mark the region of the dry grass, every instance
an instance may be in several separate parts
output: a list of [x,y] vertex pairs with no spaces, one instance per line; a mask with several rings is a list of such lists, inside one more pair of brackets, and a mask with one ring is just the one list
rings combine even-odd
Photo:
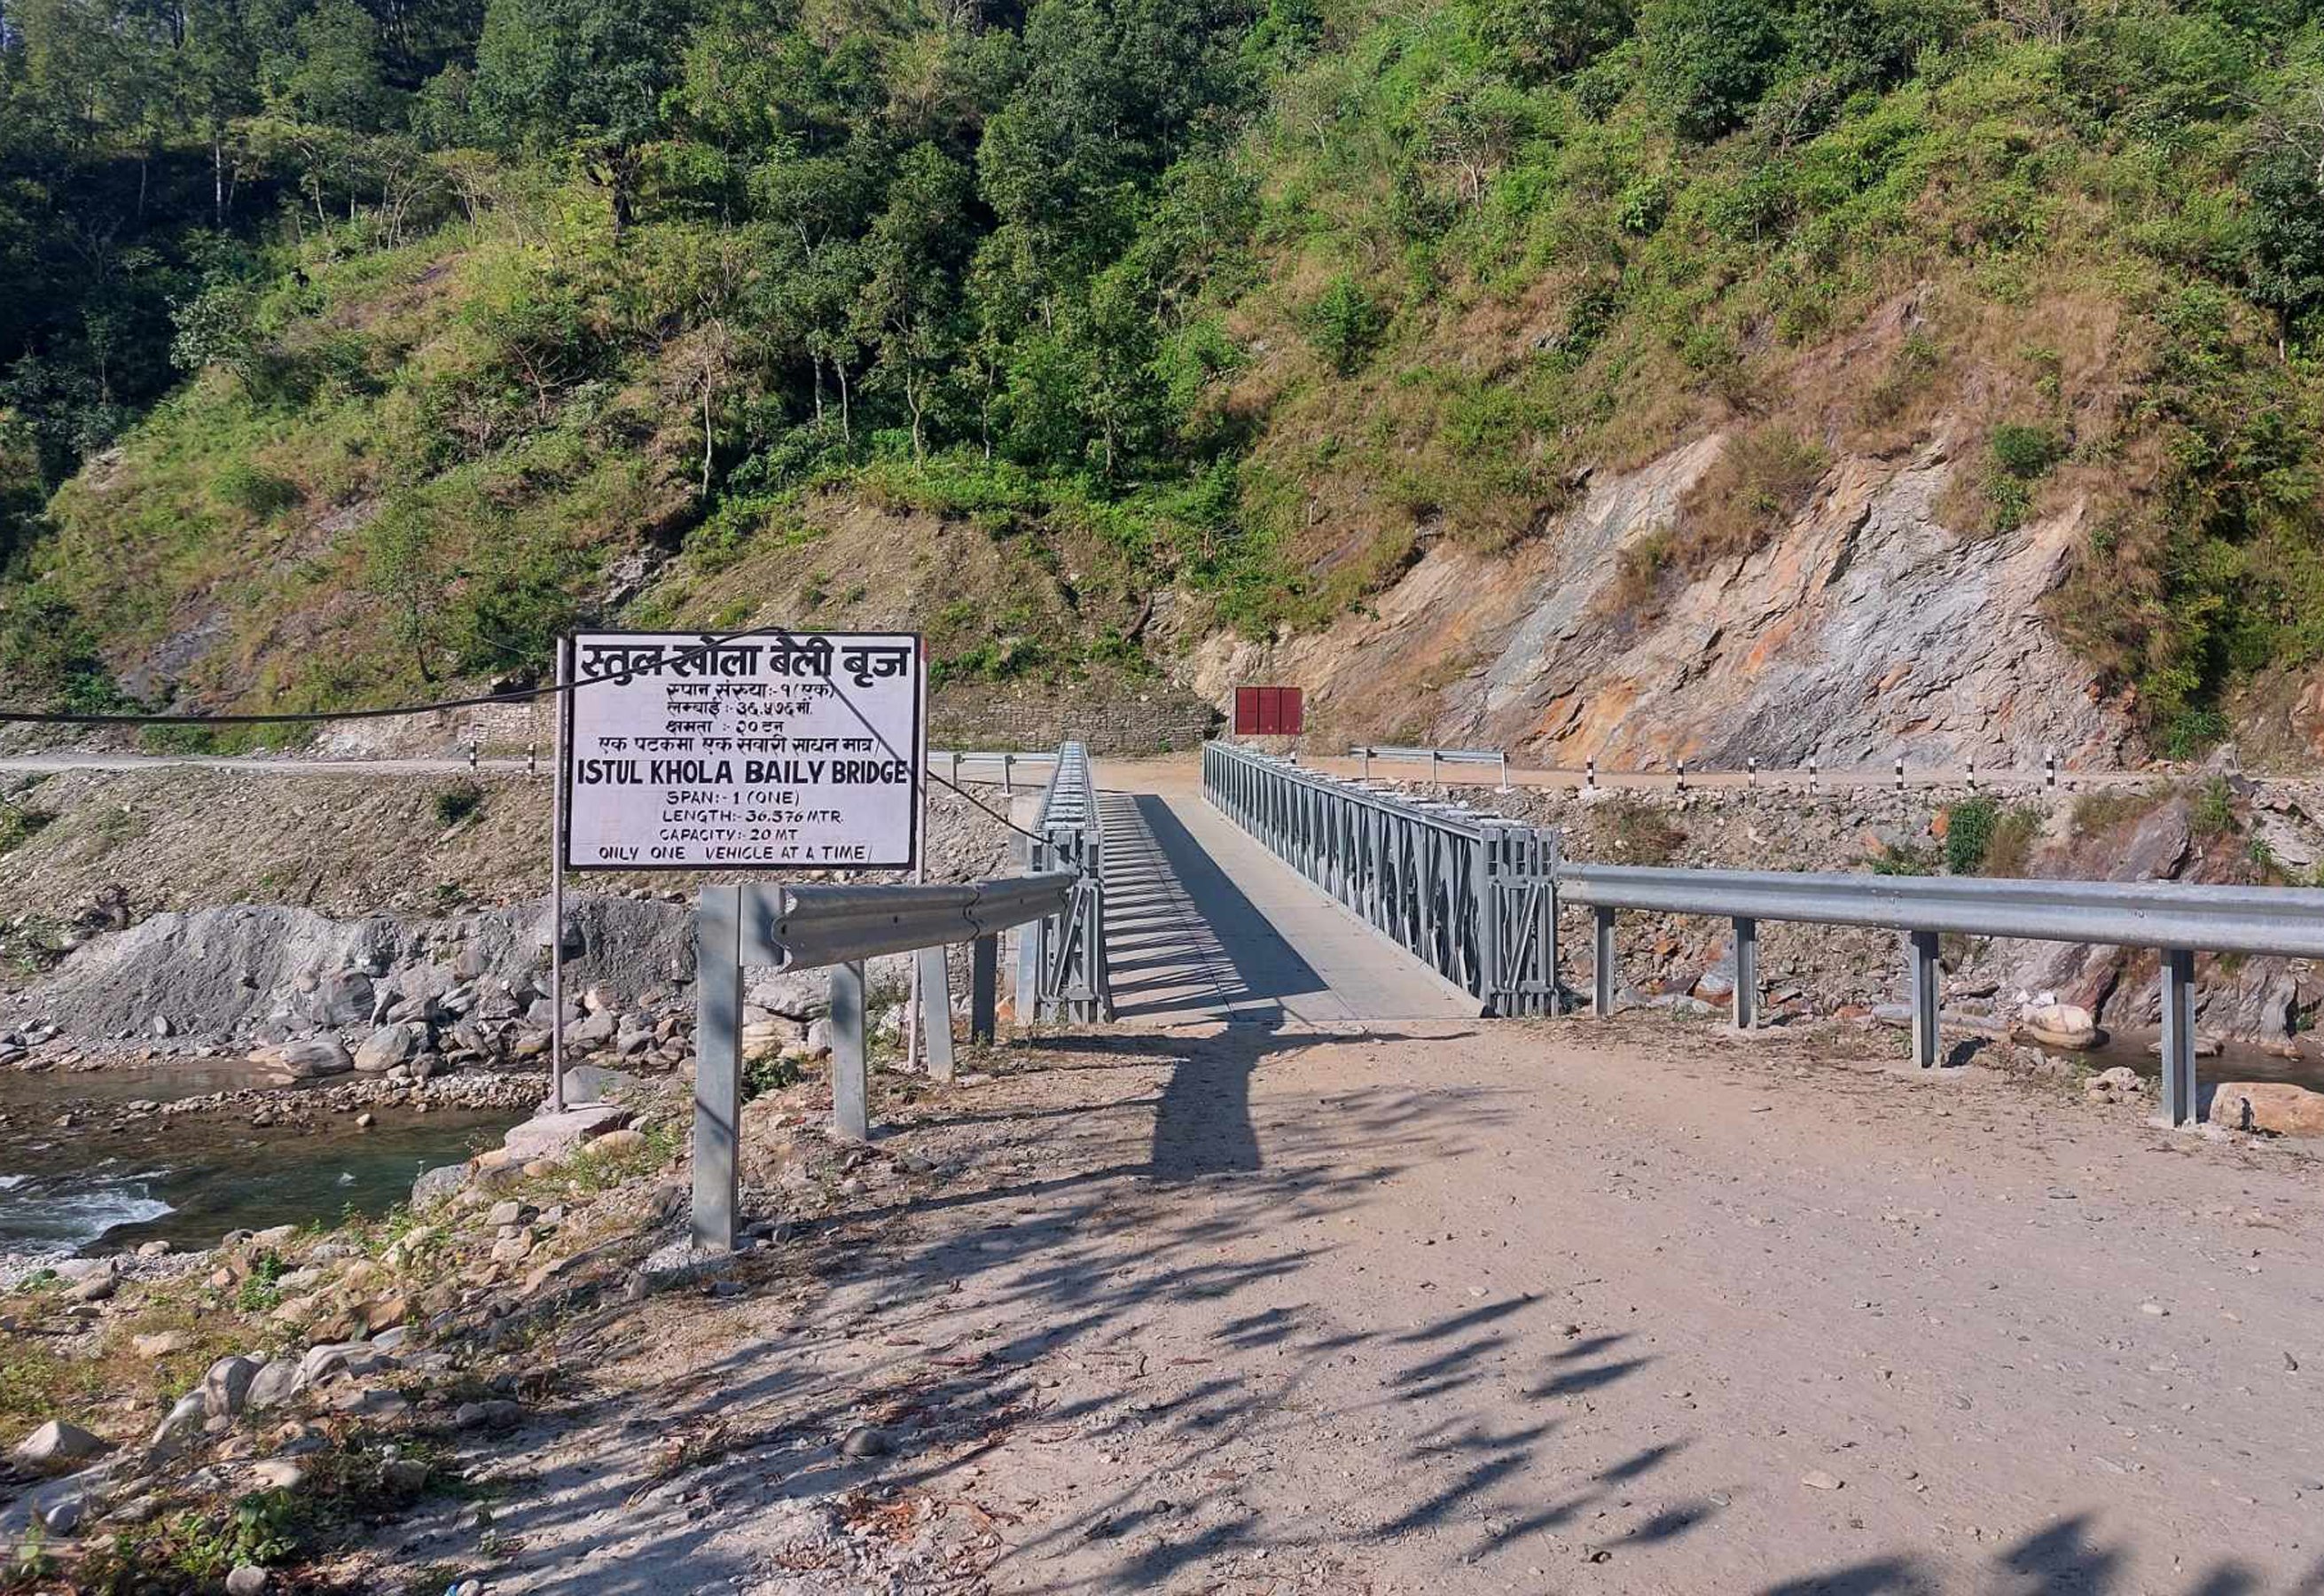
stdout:
[[1694,576],[1757,551],[1784,524],[1804,510],[1831,461],[1828,450],[1784,422],[1769,422],[1731,437],[1718,460],[1687,493],[1680,503],[1680,532],[1672,552],[1677,569]]

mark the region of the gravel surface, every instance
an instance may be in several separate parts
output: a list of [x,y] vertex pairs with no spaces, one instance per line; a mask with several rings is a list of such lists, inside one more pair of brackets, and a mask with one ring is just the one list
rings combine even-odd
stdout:
[[[2292,1592],[2324,1589],[2324,1313],[2316,1163],[2274,1146],[2153,1130],[2134,1111],[1976,1068],[1908,1073],[1886,1033],[1759,1038],[1640,1019],[1612,1023],[1117,1034],[985,1057],[1001,1078],[885,1104],[882,1137],[829,1211],[728,1273],[653,1296],[557,1353],[585,1393],[497,1465],[521,1487],[494,1499],[495,1594],[661,1590],[1793,1592]],[[448,1518],[409,1557],[461,1556],[464,1534]]]

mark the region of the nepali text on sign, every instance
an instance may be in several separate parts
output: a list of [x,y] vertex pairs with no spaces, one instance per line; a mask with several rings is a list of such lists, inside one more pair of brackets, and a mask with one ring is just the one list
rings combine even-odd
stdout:
[[916,775],[922,762],[920,640],[910,634],[784,633],[725,639],[686,633],[581,633],[573,640],[574,689],[567,697],[566,863],[579,869],[909,869],[918,852]]

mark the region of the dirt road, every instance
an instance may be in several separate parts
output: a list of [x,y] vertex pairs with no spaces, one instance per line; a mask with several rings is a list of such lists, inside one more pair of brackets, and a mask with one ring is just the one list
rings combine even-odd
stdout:
[[[1007,1056],[1001,1080],[902,1105],[843,1222],[813,1225],[740,1268],[724,1294],[659,1298],[604,1315],[562,1367],[586,1392],[562,1425],[508,1448],[493,1591],[1183,1591],[1987,1593],[2076,1591],[2200,1596],[2324,1591],[2324,1253],[2313,1162],[2148,1129],[2134,1116],[1972,1068],[1923,1078],[1876,1057],[1892,1040],[1753,1040],[1643,1019],[1600,1032],[1578,1023],[1118,1035]],[[405,1543],[410,1562],[467,1551],[449,1515]],[[933,1167],[890,1179],[881,1160],[900,1155]]]

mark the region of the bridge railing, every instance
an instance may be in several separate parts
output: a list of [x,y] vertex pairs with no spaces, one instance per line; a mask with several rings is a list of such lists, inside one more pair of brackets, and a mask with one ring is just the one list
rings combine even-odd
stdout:
[[1204,789],[1212,804],[1295,870],[1480,1002],[1481,1011],[1500,1016],[1552,1012],[1556,953],[1552,879],[1555,862],[1555,835],[1455,804],[1426,802],[1315,771],[1231,744],[1211,742],[1203,750]]
[[1757,1020],[1756,922],[1762,919],[1898,929],[1906,936],[1915,1062],[1932,1067],[1939,1051],[1938,938],[1947,933],[2156,948],[2161,955],[2163,992],[2162,1051],[2164,1112],[2172,1124],[2186,1124],[2197,1114],[2193,962],[2196,952],[2324,957],[2324,890],[2144,881],[2005,880],[1683,869],[1561,863],[1556,873],[1559,898],[1594,911],[1596,1012],[1609,1015],[1615,993],[1614,925],[1617,909],[1724,916],[1732,920],[1737,965],[1733,1015],[1738,1027]]
[[1076,877],[1073,897],[1056,912],[1028,925],[1019,938],[1017,992],[1024,1018],[1085,1021],[1113,1019],[1114,1010],[1106,964],[1102,827],[1093,778],[1084,744],[1073,741],[1060,746],[1029,835],[1019,840],[1020,860],[1030,872],[1065,870]]

